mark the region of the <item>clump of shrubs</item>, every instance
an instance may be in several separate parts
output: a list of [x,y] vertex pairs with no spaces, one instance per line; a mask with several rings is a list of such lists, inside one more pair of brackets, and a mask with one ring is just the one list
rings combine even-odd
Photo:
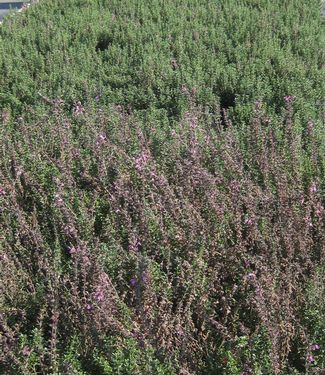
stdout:
[[70,373],[75,374],[250,374],[313,373],[324,366],[325,327],[323,295],[325,234],[324,222],[324,123],[310,121],[302,127],[294,116],[294,98],[283,98],[284,112],[282,118],[268,116],[263,101],[257,101],[251,110],[251,124],[241,124],[216,114],[213,122],[191,97],[187,97],[192,106],[172,129],[159,129],[154,122],[143,125],[120,107],[103,108],[80,102],[67,114],[64,100],[50,101],[47,114],[38,120],[30,121],[23,116],[1,127],[0,201],[1,255],[0,289],[1,371],[8,374]]

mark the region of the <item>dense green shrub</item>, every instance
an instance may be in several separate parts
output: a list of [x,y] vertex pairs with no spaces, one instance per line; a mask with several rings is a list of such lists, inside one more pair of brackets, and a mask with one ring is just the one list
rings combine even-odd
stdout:
[[313,0],[306,3],[297,0],[283,1],[259,0],[255,1],[161,0],[140,1],[120,0],[101,1],[97,0],[44,0],[24,14],[20,14],[6,21],[0,31],[0,64],[1,68],[0,87],[0,106],[9,107],[17,114],[27,105],[41,106],[39,93],[50,98],[63,97],[70,108],[78,99],[83,103],[100,95],[101,102],[119,104],[143,114],[154,111],[155,116],[171,119],[179,117],[187,106],[181,89],[185,86],[195,91],[196,102],[205,106],[210,113],[219,113],[219,106],[233,110],[244,119],[248,116],[250,105],[259,98],[278,114],[283,106],[282,98],[287,95],[296,95],[299,116],[305,120],[312,116],[318,116],[324,104],[325,81],[324,72],[324,48],[325,38],[318,0]]
[[324,32],[317,1],[218,1],[43,0],[25,12],[6,19],[0,29],[0,110],[0,373],[25,375],[40,374],[130,374],[276,375],[317,374],[325,367],[325,266],[325,187]]

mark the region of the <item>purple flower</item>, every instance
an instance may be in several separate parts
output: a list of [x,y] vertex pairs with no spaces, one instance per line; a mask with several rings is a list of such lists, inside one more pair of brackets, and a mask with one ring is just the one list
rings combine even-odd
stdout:
[[98,146],[100,146],[106,143],[107,139],[106,135],[104,134],[100,134],[97,139],[96,144]]
[[144,167],[145,167],[148,162],[149,158],[150,160],[150,155],[148,151],[144,150],[135,160],[135,167],[137,171],[142,171]]
[[288,104],[294,103],[292,102],[294,101],[296,97],[295,96],[287,95],[289,96],[285,96],[284,99],[285,103]]
[[320,349],[320,345],[318,344],[314,344],[311,346],[311,350],[314,351],[316,351]]
[[24,346],[23,350],[22,348],[22,353],[24,356],[28,356],[30,353],[31,352],[29,347],[28,346]]
[[317,217],[320,217],[324,211],[324,209],[325,211],[324,206],[320,205],[318,205],[316,210],[315,213]]
[[74,105],[73,112],[76,116],[82,115],[84,112],[85,111],[80,101],[79,101]]
[[98,103],[100,99],[100,95],[98,95],[95,97],[95,101]]
[[253,219],[251,218],[247,218],[244,223],[249,226],[253,225],[254,223]]
[[5,196],[6,195],[6,191],[4,189],[0,188],[0,196]]
[[55,203],[56,207],[60,208],[63,207],[64,203],[63,199],[62,198],[59,193],[57,193],[54,195],[55,201]]
[[317,191],[317,187],[315,182],[313,182],[310,187],[309,191],[312,195],[312,193],[316,193]]
[[63,229],[64,229],[64,233],[67,235],[68,235],[72,236],[76,234],[76,230],[75,229],[72,225],[68,224],[66,225],[65,225]]
[[130,238],[130,241],[128,246],[128,250],[131,252],[138,252],[139,250],[140,245],[141,247],[141,243],[137,238],[133,237],[134,238]]
[[97,301],[98,302],[102,302],[104,299],[104,294],[102,290],[100,290],[95,293],[95,297]]
[[131,278],[130,282],[131,286],[136,286],[138,281],[137,280],[134,276],[133,278]]
[[308,363],[312,363],[316,361],[315,360],[313,356],[312,355],[308,355],[307,357],[307,361]]
[[310,217],[308,216],[304,218],[305,222],[308,227],[313,227],[313,224]]
[[244,371],[242,371],[240,375],[245,375],[253,373],[252,372],[252,368],[251,368],[247,366],[248,367],[245,367]]
[[71,254],[75,254],[80,252],[81,251],[80,247],[76,246],[78,247],[73,246],[69,248],[69,253]]
[[89,257],[84,253],[82,257],[82,262],[85,267],[89,267],[91,264]]

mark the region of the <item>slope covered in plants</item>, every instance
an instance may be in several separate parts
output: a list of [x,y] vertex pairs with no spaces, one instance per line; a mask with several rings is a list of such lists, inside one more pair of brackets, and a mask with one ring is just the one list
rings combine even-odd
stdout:
[[325,141],[324,30],[318,1],[222,1],[43,0],[23,14],[6,19],[0,29],[0,147],[0,372],[6,374],[164,374],[315,374],[325,367],[325,307],[324,302],[325,256]]
[[62,97],[70,106],[75,100],[87,101],[99,95],[104,103],[119,104],[141,112],[154,112],[156,118],[178,117],[185,109],[187,104],[181,91],[182,85],[195,90],[195,99],[212,113],[220,106],[235,109],[244,115],[254,100],[261,99],[271,108],[278,110],[283,106],[283,96],[296,94],[299,111],[304,119],[319,113],[324,95],[324,48],[325,38],[318,0],[306,3],[301,1],[203,1],[183,0],[179,1],[81,0],[45,0],[25,13],[7,21],[1,32],[0,79],[1,89],[0,104],[19,112],[29,105],[40,106],[38,93],[54,98]]

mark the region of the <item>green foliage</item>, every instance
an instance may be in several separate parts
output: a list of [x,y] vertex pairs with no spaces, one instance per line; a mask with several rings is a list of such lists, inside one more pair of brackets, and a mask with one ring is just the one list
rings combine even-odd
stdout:
[[325,368],[324,268],[325,114],[324,24],[319,14],[319,1],[279,0],[44,0],[5,20],[0,28],[0,347],[0,372],[6,374],[144,375],[209,374],[311,374]]
[[[156,359],[155,351],[151,348],[140,349],[138,345],[134,339],[126,339],[119,343],[115,342],[111,339],[110,339],[105,342],[105,348],[94,354],[94,362],[101,367],[103,375],[119,374],[123,375],[144,374],[148,375],[152,374],[167,375],[176,375],[175,371],[170,365],[161,363],[157,357]],[[108,352],[110,356],[106,356]],[[107,350],[105,356],[105,349]]]
[[325,282],[324,266],[321,264],[316,271],[307,291],[307,301],[305,313],[305,321],[310,330],[310,341],[315,345],[320,346],[315,348],[311,347],[310,350],[315,360],[315,361],[312,365],[318,369],[325,369],[325,297],[324,280]]
[[214,2],[198,1],[148,1],[113,0],[108,3],[100,1],[55,0],[43,1],[26,12],[5,21],[0,30],[0,64],[2,68],[0,100],[0,107],[10,107],[14,113],[20,113],[27,104],[43,108],[39,93],[50,98],[65,98],[68,110],[76,101],[93,102],[98,94],[102,104],[118,104],[136,111],[144,119],[148,117],[177,119],[186,110],[188,103],[182,91],[187,87],[193,94],[197,103],[206,107],[209,112],[218,114],[219,106],[231,109],[242,119],[248,118],[247,107],[257,99],[262,99],[272,111],[280,113],[285,95],[296,95],[298,111],[303,119],[316,116],[324,103],[325,82],[323,64],[324,31],[317,0],[305,4],[293,0],[285,2],[264,0],[255,5],[250,1],[231,0]]

